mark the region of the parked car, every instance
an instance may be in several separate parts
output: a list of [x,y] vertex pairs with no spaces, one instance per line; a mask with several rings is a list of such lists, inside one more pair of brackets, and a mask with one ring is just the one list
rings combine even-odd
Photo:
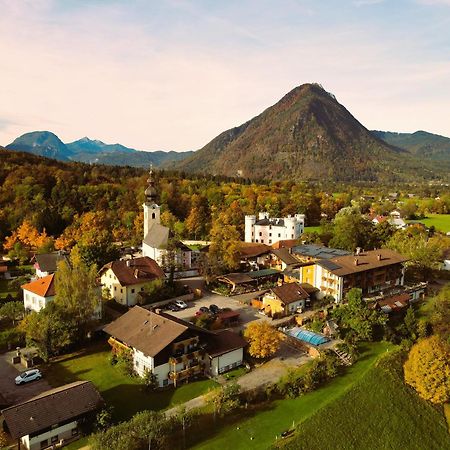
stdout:
[[204,314],[209,314],[210,312],[210,310],[206,307],[200,307],[198,311],[195,314],[196,317],[200,316]]
[[212,314],[218,314],[221,310],[217,305],[213,304],[212,303],[209,307],[209,311],[210,310]]
[[167,309],[171,311],[179,311],[180,309],[175,303],[171,303],[167,305]]
[[17,385],[21,385],[35,380],[39,380],[43,377],[39,369],[32,369],[24,372],[19,375],[15,378],[15,384]]
[[174,303],[178,308],[183,309],[187,308],[188,306],[184,301],[180,300],[176,300]]

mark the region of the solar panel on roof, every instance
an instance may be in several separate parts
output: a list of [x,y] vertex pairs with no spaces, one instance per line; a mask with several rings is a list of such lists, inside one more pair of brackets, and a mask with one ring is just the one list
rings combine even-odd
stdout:
[[323,267],[324,267],[329,270],[336,270],[342,268],[341,266],[332,261],[328,260],[322,260],[318,263]]

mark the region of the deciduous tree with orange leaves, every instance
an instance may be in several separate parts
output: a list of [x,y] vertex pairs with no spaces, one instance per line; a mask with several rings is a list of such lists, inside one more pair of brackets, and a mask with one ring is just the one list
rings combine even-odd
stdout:
[[266,321],[262,321],[258,322],[251,322],[244,332],[244,336],[250,343],[249,350],[250,355],[256,358],[266,358],[271,356],[277,352],[283,339],[283,335]]

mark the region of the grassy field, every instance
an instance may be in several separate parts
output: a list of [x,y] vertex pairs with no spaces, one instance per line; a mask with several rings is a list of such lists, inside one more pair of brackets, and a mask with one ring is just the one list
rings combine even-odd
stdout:
[[305,232],[319,232],[321,231],[321,227],[320,225],[318,226],[305,226],[304,229]]
[[[446,233],[450,231],[450,214],[430,214],[425,218],[416,221],[423,223],[428,227],[434,226],[438,230]],[[413,221],[407,221],[410,222],[415,222]]]
[[[292,427],[293,423],[296,425],[306,420],[319,410],[342,396],[361,380],[379,358],[393,348],[389,343],[376,343],[366,347],[359,361],[347,371],[345,375],[337,378],[322,388],[299,398],[275,401],[269,409],[257,413],[251,417],[239,422],[239,429],[235,423],[218,430],[215,436],[195,447],[199,449],[231,448],[235,449],[267,449],[275,442],[275,438],[282,432]],[[313,448],[328,448],[326,447],[309,447]]]
[[13,295],[13,296],[17,294],[17,291],[11,290],[8,288],[8,284],[9,280],[0,279],[0,298],[5,298],[9,294]]
[[381,449],[436,450],[450,449],[450,439],[444,415],[441,410],[437,409],[417,396],[412,390],[403,383],[402,377],[401,362],[397,355],[390,355],[375,366],[350,390],[334,402],[327,405],[298,427],[297,434],[281,448],[288,450],[332,448],[338,450],[356,449],[377,450]]
[[176,389],[172,388],[163,391],[147,392],[139,382],[139,378],[132,378],[124,375],[118,367],[111,366],[108,359],[110,352],[109,345],[99,342],[83,352],[65,355],[45,368],[44,376],[53,387],[79,380],[91,380],[99,390],[106,402],[114,407],[114,420],[125,420],[133,416],[136,412],[147,409],[154,410],[161,410],[187,401],[204,393],[210,388],[216,386],[215,381],[205,380],[193,382],[181,386]]

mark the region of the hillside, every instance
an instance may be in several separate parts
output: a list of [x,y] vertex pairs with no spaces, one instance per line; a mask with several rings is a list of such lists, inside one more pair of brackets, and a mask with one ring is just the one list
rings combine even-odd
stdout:
[[171,152],[159,151],[149,152],[141,151],[118,144],[106,144],[99,140],[93,140],[86,137],[70,143],[64,144],[54,133],[47,131],[35,131],[23,135],[17,138],[10,144],[5,147],[9,150],[21,151],[55,159],[62,161],[75,161],[89,163],[138,167],[147,167],[151,164],[156,166],[160,166],[166,163],[179,161],[191,155],[193,152]]
[[450,162],[450,138],[443,136],[430,133],[423,131],[417,131],[413,133],[402,133],[379,131],[372,131],[373,135],[389,144],[405,149],[417,156],[440,161],[446,161]]
[[376,137],[354,118],[349,111],[319,85],[313,84],[306,84],[293,89],[278,102],[256,117],[238,127],[225,131],[189,158],[175,166],[185,171],[204,172],[249,178],[318,180],[325,179],[339,181],[364,180],[404,180],[419,175],[427,179],[433,176],[428,167],[411,157],[407,151],[388,144]]

